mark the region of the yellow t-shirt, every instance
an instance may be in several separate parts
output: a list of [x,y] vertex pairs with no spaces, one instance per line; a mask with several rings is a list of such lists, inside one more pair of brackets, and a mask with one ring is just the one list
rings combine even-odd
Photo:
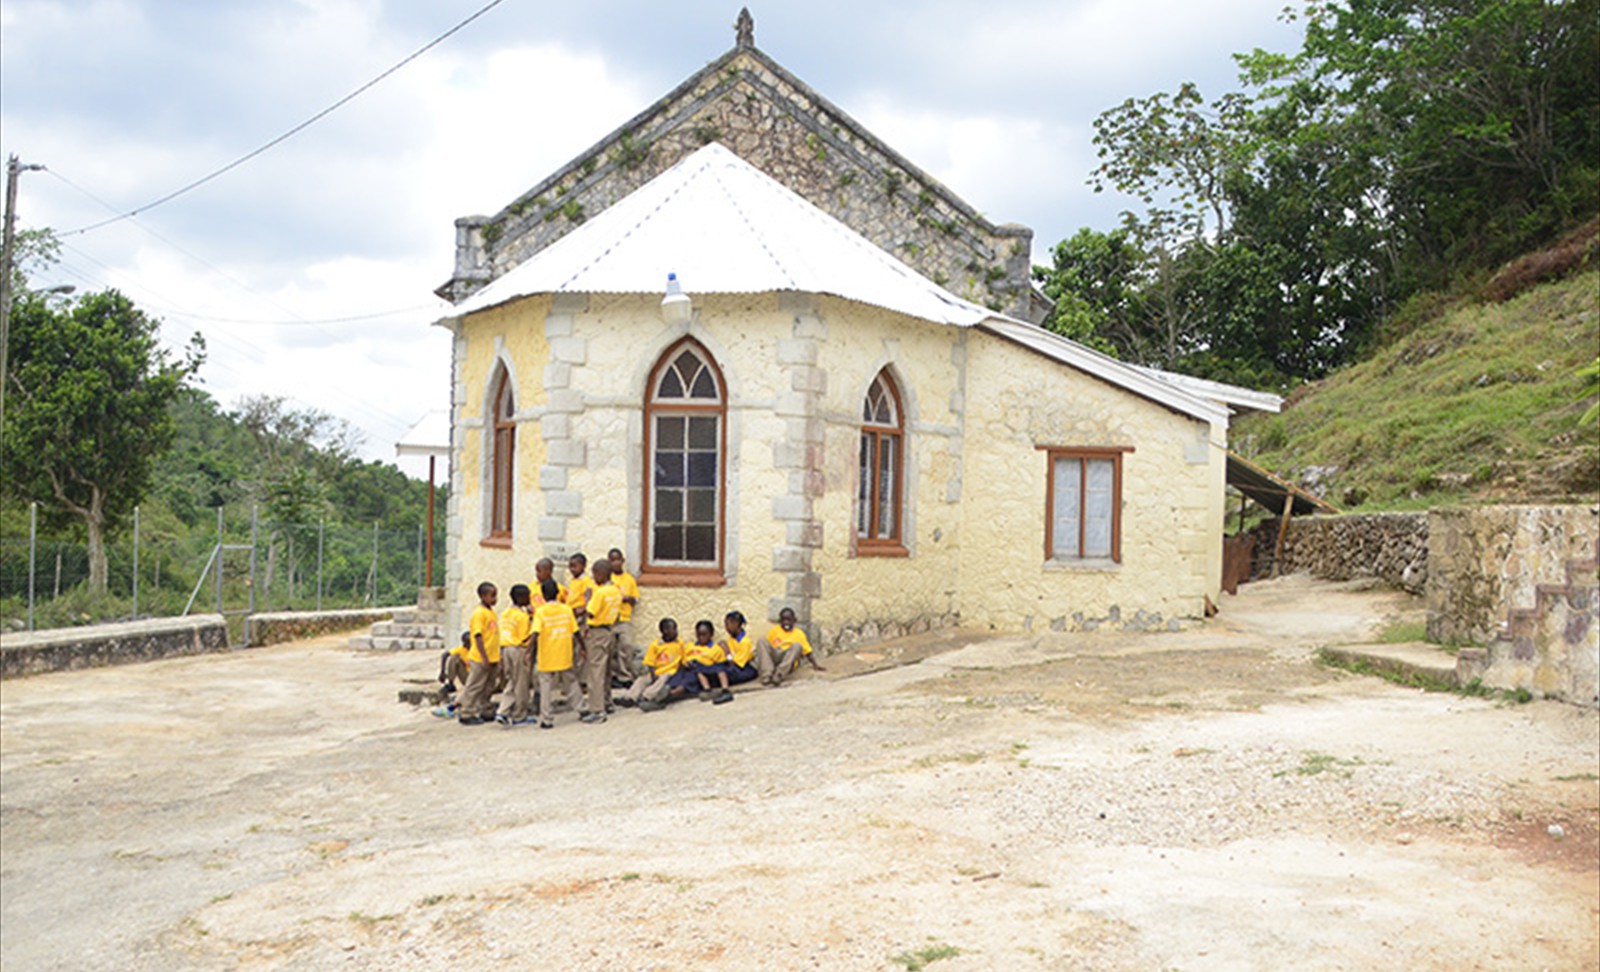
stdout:
[[734,665],[740,667],[748,666],[753,659],[754,655],[753,639],[748,630],[738,639],[725,638],[722,643]]
[[[623,597],[639,598],[639,590],[635,577],[624,571],[612,575],[612,583],[616,586]],[[631,621],[633,613],[634,605],[624,601],[620,609],[619,620],[623,622]]]
[[501,643],[506,646],[524,646],[528,644],[531,633],[531,615],[528,609],[514,604],[501,616]]
[[593,580],[585,574],[571,580],[562,596],[564,602],[576,612],[585,609],[591,592],[595,586]]
[[[500,660],[500,639],[499,620],[492,608],[480,604],[471,616],[469,624],[469,634],[471,638],[471,648],[466,656],[469,662],[497,664]],[[482,640],[482,652],[478,647],[480,635]]]
[[783,652],[796,643],[800,644],[802,655],[808,655],[812,653],[812,648],[804,632],[798,625],[790,631],[786,631],[779,625],[774,625],[769,631],[766,637],[768,643],[777,651]]
[[594,586],[589,598],[588,609],[588,623],[592,625],[611,625],[618,621],[622,604],[620,591],[614,584],[608,583],[604,585]]
[[532,616],[532,632],[538,636],[536,670],[546,672],[557,672],[570,670],[573,666],[573,636],[577,629],[577,622],[572,608],[558,601],[538,605]]
[[[536,581],[532,588],[532,596],[535,607],[545,603],[540,584]],[[564,603],[568,595],[568,590],[567,585],[557,583],[558,591],[557,600]]]
[[712,665],[719,664],[727,660],[726,650],[719,644],[704,645],[697,642],[685,648],[684,663],[694,662],[704,665]]
[[680,639],[666,643],[656,639],[649,647],[644,657],[644,662],[658,676],[669,676],[677,673],[683,659],[684,646]]

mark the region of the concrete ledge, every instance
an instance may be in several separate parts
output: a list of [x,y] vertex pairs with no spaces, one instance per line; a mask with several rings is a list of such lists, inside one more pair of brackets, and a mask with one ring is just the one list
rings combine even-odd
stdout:
[[247,621],[246,646],[256,647],[356,629],[378,622],[391,620],[396,612],[415,609],[412,604],[381,608],[264,613],[251,616]]
[[167,657],[225,651],[229,648],[226,622],[220,614],[199,615],[5,635],[0,641],[0,679],[50,672],[133,663]]
[[1458,676],[1456,658],[1434,645],[1421,642],[1410,643],[1331,646],[1323,648],[1320,653],[1324,661],[1358,672],[1371,671],[1386,674],[1403,683],[1425,688],[1454,689],[1461,687],[1462,683]]

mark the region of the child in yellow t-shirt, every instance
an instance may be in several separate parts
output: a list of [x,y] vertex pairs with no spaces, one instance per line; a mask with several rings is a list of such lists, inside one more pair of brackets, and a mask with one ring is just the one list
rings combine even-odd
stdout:
[[621,596],[621,606],[618,620],[613,629],[616,644],[612,653],[611,670],[613,679],[625,686],[630,685],[637,675],[642,674],[640,660],[631,625],[634,610],[639,602],[639,590],[636,579],[625,568],[625,556],[619,548],[612,548],[608,553],[607,559],[611,568],[611,581],[617,588]]
[[499,619],[494,610],[497,599],[497,590],[494,584],[485,581],[477,587],[480,603],[471,616],[469,624],[470,643],[466,659],[468,667],[468,678],[458,703],[457,718],[461,725],[480,725],[494,720],[491,698],[500,662]]
[[662,618],[658,625],[660,637],[647,648],[643,661],[645,672],[636,678],[629,689],[617,697],[617,703],[624,706],[636,705],[643,711],[656,711],[664,707],[673,679],[679,672],[685,648],[678,636],[678,627],[674,618]]
[[[709,693],[713,704],[722,704],[733,700],[733,696],[729,688],[726,651],[722,645],[714,643],[714,626],[710,620],[701,620],[696,623],[695,642],[686,649],[683,669],[696,680],[694,686],[683,684],[686,689]],[[718,681],[717,691],[712,692],[711,679]]]
[[566,697],[572,710],[581,718],[584,714],[581,688],[574,672],[574,644],[578,623],[572,608],[560,599],[558,586],[554,580],[546,579],[541,586],[542,603],[533,610],[532,623],[539,688],[539,725],[542,730],[554,727],[554,703],[558,693]]
[[581,552],[573,555],[568,562],[570,577],[563,598],[578,618],[581,632],[586,621],[587,605],[594,583],[587,575],[587,557]]
[[443,718],[454,718],[457,710],[456,694],[465,687],[468,676],[468,667],[465,659],[471,645],[471,635],[469,631],[463,631],[460,638],[460,644],[445,651],[441,655],[438,680],[441,684],[440,695],[440,705],[432,710],[432,715]]
[[814,670],[821,672],[825,670],[816,660],[812,648],[804,631],[797,627],[795,611],[786,607],[780,611],[778,624],[771,628],[760,646],[756,656],[763,684],[778,686],[786,676],[796,670],[802,657],[808,661]]
[[506,684],[495,719],[496,723],[506,728],[533,722],[529,711],[533,664],[531,594],[527,584],[514,584],[510,591],[512,605],[501,618],[502,664],[506,674]]
[[[538,560],[535,565],[536,579],[531,591],[539,604],[545,603],[542,591],[544,582],[554,580],[554,563],[550,558],[546,557]],[[557,599],[565,601],[567,594],[567,587],[557,581]]]
[[727,613],[724,620],[726,635],[721,644],[728,657],[727,675],[730,686],[754,680],[760,675],[755,659],[756,651],[753,638],[748,631],[746,619],[741,612],[735,610]]

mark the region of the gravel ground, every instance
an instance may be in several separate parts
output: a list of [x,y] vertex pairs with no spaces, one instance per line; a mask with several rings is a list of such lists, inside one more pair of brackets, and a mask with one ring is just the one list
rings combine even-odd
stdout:
[[1318,645],[1359,641],[1417,606],[1404,596],[1294,578],[1245,586],[1214,623],[1176,634],[929,635],[844,659],[781,690],[744,692],[729,706],[684,702],[658,714],[626,712],[595,728],[563,720],[556,731],[461,728],[394,701],[397,688],[430,675],[437,659],[345,651],[336,639],[0,683],[0,964],[10,969],[717,969],[960,970],[1585,969],[1600,955],[1600,713],[1553,703],[1521,705],[1411,690],[1314,666]]

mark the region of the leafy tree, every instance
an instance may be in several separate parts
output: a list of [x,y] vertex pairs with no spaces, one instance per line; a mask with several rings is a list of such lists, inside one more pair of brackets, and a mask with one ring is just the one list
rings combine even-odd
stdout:
[[20,499],[38,501],[50,521],[80,522],[88,538],[90,594],[104,594],[107,582],[106,535],[119,529],[149,488],[154,463],[173,439],[170,406],[203,359],[204,345],[197,334],[177,360],[159,346],[157,321],[140,312],[126,296],[108,289],[55,309],[42,296],[26,294],[15,304],[11,322],[6,423],[0,449],[5,468],[5,489]]

